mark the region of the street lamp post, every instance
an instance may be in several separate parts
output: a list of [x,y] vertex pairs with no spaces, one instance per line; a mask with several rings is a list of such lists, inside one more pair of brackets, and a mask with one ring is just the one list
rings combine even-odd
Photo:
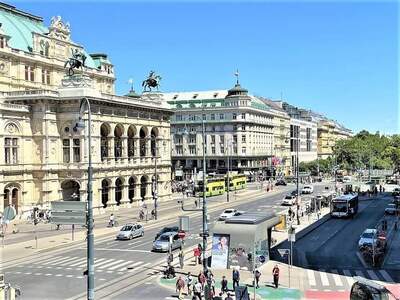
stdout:
[[[296,142],[296,209],[297,221],[297,225],[300,225],[299,208],[300,208],[299,199],[299,149],[300,145],[299,132],[300,129],[299,126],[293,128],[293,133],[294,139]],[[287,138],[290,134],[291,136],[291,132],[288,132],[286,136]],[[292,136],[289,137],[292,139]],[[287,139],[286,142],[288,141]]]
[[155,155],[154,160],[154,176],[153,191],[154,209],[154,219],[157,220],[158,213],[157,212],[157,207],[158,193],[158,189],[157,162],[157,152],[156,137],[155,135],[151,135],[151,139],[153,139],[155,143],[154,152]]
[[83,111],[84,104],[86,104],[88,112],[88,175],[87,194],[88,192],[87,205],[87,267],[87,300],[94,300],[94,246],[93,223],[93,196],[92,185],[93,177],[91,140],[91,109],[89,100],[86,98],[82,98],[80,105],[79,121],[76,125],[77,128],[84,128],[84,123],[82,119]]

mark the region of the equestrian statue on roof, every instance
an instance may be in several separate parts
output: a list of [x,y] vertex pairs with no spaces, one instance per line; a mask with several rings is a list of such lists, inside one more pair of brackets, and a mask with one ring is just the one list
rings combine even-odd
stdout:
[[73,50],[72,51],[72,57],[71,57],[65,62],[64,67],[65,68],[67,68],[68,65],[67,73],[69,76],[73,76],[75,74],[74,69],[79,69],[80,67],[83,71],[83,67],[85,67],[86,56],[84,53],[77,49]]
[[161,76],[156,74],[154,71],[150,71],[149,76],[142,82],[143,92],[146,92],[147,90],[151,92],[152,90],[152,88],[156,88],[158,92],[160,86]]

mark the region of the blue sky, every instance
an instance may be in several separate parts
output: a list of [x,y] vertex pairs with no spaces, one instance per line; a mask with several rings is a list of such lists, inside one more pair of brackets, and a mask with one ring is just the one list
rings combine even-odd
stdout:
[[400,133],[398,94],[398,20],[399,8],[397,2],[256,2],[248,3],[223,1],[218,3],[206,2],[187,3],[162,1],[158,2],[135,2],[131,1],[113,2],[102,1],[98,2],[36,2],[17,1],[12,3],[19,8],[44,17],[45,23],[49,24],[51,16],[60,15],[71,24],[72,39],[85,46],[89,53],[106,52],[115,66],[117,79],[116,84],[118,94],[126,93],[129,89],[128,78],[134,78],[136,90],[140,90],[140,83],[151,69],[162,75],[162,92],[219,89],[227,89],[233,86],[235,69],[239,68],[241,84],[253,94],[277,99],[281,97],[292,104],[320,112],[344,124],[356,132],[362,129],[387,133]]

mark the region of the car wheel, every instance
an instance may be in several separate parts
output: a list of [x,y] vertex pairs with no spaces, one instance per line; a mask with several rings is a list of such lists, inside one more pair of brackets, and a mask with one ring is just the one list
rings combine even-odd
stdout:
[[141,236],[142,238],[144,235],[144,231],[142,231]]
[[131,234],[129,237],[130,240],[133,239],[133,235]]

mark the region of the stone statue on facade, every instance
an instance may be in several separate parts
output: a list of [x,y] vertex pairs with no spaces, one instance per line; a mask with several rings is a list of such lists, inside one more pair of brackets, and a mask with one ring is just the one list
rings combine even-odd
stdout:
[[154,71],[150,71],[149,76],[142,82],[143,92],[150,91],[151,93],[152,89],[152,88],[156,88],[158,92],[160,86],[161,76],[156,74]]
[[71,57],[65,62],[64,67],[65,68],[67,68],[67,72],[68,76],[72,76],[75,74],[74,69],[79,69],[80,67],[83,71],[83,67],[85,67],[85,65],[86,55],[82,52],[77,49],[74,50],[76,51],[72,51],[72,57]]

